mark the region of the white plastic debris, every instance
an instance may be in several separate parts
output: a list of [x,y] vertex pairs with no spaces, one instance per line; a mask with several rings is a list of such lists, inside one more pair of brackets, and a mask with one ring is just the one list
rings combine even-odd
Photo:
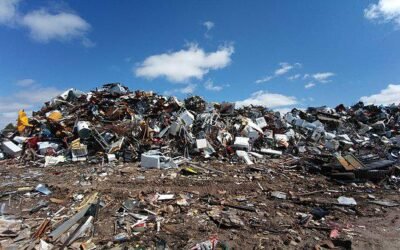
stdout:
[[48,195],[52,193],[50,189],[49,189],[43,184],[38,184],[35,189],[35,191],[39,192],[45,195]]
[[335,138],[337,136],[333,133],[325,132],[324,135],[326,140],[331,140]]
[[107,154],[107,158],[108,162],[111,162],[116,161],[116,155],[114,154]]
[[247,120],[248,124],[247,125],[249,126],[260,133],[263,133],[262,129],[250,119],[248,117]]
[[27,141],[28,137],[16,136],[13,138],[13,141],[17,142],[18,144],[22,144]]
[[49,250],[53,249],[53,245],[41,239],[40,240],[39,246],[38,250]]
[[279,199],[286,199],[287,197],[286,193],[279,191],[273,191],[272,193],[271,191],[271,196]]
[[281,141],[288,142],[289,139],[287,135],[285,134],[275,134],[274,137],[276,141]]
[[267,126],[268,125],[264,117],[258,117],[260,118],[256,118],[256,124],[261,128],[263,128]]
[[189,126],[193,123],[194,119],[194,117],[190,112],[186,110],[187,111],[182,112],[179,116],[179,117],[185,124],[185,125]]
[[158,194],[158,196],[157,200],[159,201],[170,200],[174,199],[174,194]]
[[177,122],[172,122],[170,127],[169,130],[169,134],[173,135],[174,137],[177,134],[180,129],[181,125]]
[[76,128],[80,138],[82,139],[86,139],[90,137],[91,133],[90,124],[88,121],[78,121],[76,125]]
[[225,146],[232,141],[232,135],[228,132],[220,130],[219,132],[218,130],[218,134],[217,138],[220,143]]
[[247,137],[249,137],[250,140],[253,141],[259,137],[259,132],[252,127],[247,125],[243,130],[244,135]]
[[42,155],[45,155],[47,153],[48,149],[52,149],[56,151],[58,150],[59,146],[59,144],[45,141],[46,142],[40,142],[36,143],[38,144],[39,153]]
[[12,142],[13,141],[5,141],[1,142],[1,148],[3,152],[7,154],[15,157],[16,156],[20,155],[21,151],[22,151],[21,147],[20,147]]
[[110,94],[114,95],[115,94],[126,94],[127,92],[127,91],[121,84],[117,83],[118,84],[113,84],[109,89]]
[[350,197],[341,196],[337,199],[339,203],[339,204],[343,205],[347,205],[349,206],[353,205],[357,205],[357,203],[354,198]]
[[179,157],[176,161],[170,157],[165,156],[160,152],[157,150],[151,150],[146,152],[141,155],[141,167],[143,168],[150,169],[154,168],[159,169],[163,169],[174,168],[178,167],[178,165],[180,160]]
[[255,157],[260,159],[263,158],[263,155],[255,152],[250,152],[248,153]]
[[57,165],[59,163],[65,162],[66,160],[64,156],[62,155],[58,156],[45,156],[45,162],[44,167],[53,166]]
[[205,139],[197,139],[196,141],[196,145],[198,149],[202,149],[207,148],[207,140]]
[[246,149],[248,150],[250,146],[249,143],[249,138],[247,137],[236,137],[234,143],[234,145],[233,146],[237,148]]
[[160,167],[160,155],[151,154],[145,153],[144,152],[141,156],[141,167],[144,168],[154,168],[159,169]]
[[262,153],[269,154],[278,155],[282,155],[282,151],[270,149],[268,148],[269,149],[265,148],[263,148],[259,151]]
[[238,150],[236,152],[237,155],[243,159],[245,159],[243,160],[247,163],[246,164],[250,165],[254,164],[251,160],[247,152],[246,151]]

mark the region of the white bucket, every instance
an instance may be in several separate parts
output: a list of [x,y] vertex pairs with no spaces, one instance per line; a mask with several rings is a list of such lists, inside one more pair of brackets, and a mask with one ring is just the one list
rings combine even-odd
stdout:
[[91,133],[91,129],[89,128],[90,124],[89,122],[85,121],[81,121],[77,122],[77,126],[76,124],[78,134],[81,139],[86,139],[90,137]]

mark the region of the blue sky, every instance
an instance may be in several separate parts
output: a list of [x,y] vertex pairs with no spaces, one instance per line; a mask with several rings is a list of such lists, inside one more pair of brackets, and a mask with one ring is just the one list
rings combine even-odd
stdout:
[[17,109],[34,110],[60,92],[71,87],[87,91],[107,82],[122,82],[131,89],[153,90],[162,94],[174,95],[183,98],[191,94],[200,95],[211,101],[235,101],[239,105],[254,103],[281,110],[290,108],[325,105],[334,106],[340,103],[350,105],[360,100],[370,103],[385,104],[400,101],[400,0],[336,0],[328,1],[312,0],[208,1],[191,0],[173,1],[108,1],[102,0],[94,1],[0,0],[0,126],[15,119]]

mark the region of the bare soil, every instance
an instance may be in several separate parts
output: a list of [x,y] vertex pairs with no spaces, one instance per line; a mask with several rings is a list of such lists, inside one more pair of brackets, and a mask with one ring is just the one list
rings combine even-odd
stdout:
[[[255,169],[242,165],[234,165],[218,163],[205,163],[203,166],[224,172],[200,171],[198,175],[183,175],[179,169],[142,171],[137,164],[119,164],[112,166],[93,165],[86,163],[68,164],[45,168],[37,168],[30,164],[16,164],[11,161],[0,162],[0,203],[5,204],[5,215],[17,218],[22,218],[31,228],[33,234],[45,218],[53,218],[51,223],[53,230],[59,222],[73,214],[73,208],[81,203],[73,197],[80,193],[86,197],[95,192],[99,192],[99,196],[104,203],[94,224],[94,233],[92,239],[98,249],[133,247],[152,249],[163,239],[170,249],[189,249],[198,243],[214,237],[228,244],[231,249],[318,249],[319,246],[329,248],[329,241],[339,249],[349,248],[346,244],[350,243],[352,249],[400,249],[400,230],[399,207],[386,207],[370,203],[372,194],[376,200],[388,200],[400,203],[399,188],[384,184],[364,183],[341,185],[333,182],[323,175],[307,173],[281,164],[284,160],[277,159],[266,165],[260,165]],[[146,208],[156,213],[162,219],[160,231],[157,232],[155,223],[148,223],[146,231],[132,237],[127,242],[115,243],[114,236],[127,230],[116,225],[117,213],[124,201],[131,198],[143,201]],[[209,215],[216,210],[237,216],[243,223],[228,225]],[[176,200],[150,202],[156,193],[173,193],[177,199],[181,195],[186,198],[188,206],[178,205]],[[38,183],[47,184],[52,193],[48,196],[34,192],[23,191],[12,193],[20,188],[34,188]],[[318,207],[330,212],[323,219],[315,218],[306,223],[302,217]],[[357,202],[357,206],[351,207],[339,205],[336,199],[340,196],[353,197]],[[31,215],[28,211],[41,200],[49,201],[49,206]],[[279,199],[271,196],[271,191],[281,191],[287,195],[287,199]],[[247,211],[226,206],[225,204],[255,208],[255,211]],[[222,205],[209,204],[205,196],[218,200]],[[331,239],[330,235],[333,229],[337,229],[339,234],[337,239]],[[64,201],[62,204],[51,202],[49,198],[56,198]],[[83,242],[91,237],[87,236],[76,241]],[[53,214],[65,207],[57,216]],[[0,237],[0,241],[9,239]]]

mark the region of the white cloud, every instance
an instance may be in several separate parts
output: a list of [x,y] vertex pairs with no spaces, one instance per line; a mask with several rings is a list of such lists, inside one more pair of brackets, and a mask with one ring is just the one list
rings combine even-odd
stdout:
[[13,112],[4,112],[6,113],[2,113],[2,116],[6,118],[11,118],[16,119],[17,118],[17,114]]
[[21,21],[22,25],[26,26],[30,31],[30,36],[35,40],[41,42],[47,42],[51,40],[70,40],[75,38],[79,38],[83,39],[83,43],[89,45],[89,40],[84,39],[86,35],[90,28],[90,24],[88,23],[78,15],[70,13],[62,12],[55,14],[49,12],[46,10],[43,9],[30,12],[23,17]]
[[387,105],[395,103],[397,104],[400,103],[400,83],[399,85],[393,84],[389,84],[385,89],[381,90],[378,94],[374,94],[370,96],[364,96],[360,98],[360,102],[361,101],[368,104],[380,104]]
[[315,83],[311,82],[309,83],[304,86],[306,89],[311,88],[315,86]]
[[297,62],[293,64],[295,65],[294,66],[298,68],[301,68],[303,65],[301,63]]
[[226,46],[220,47],[216,52],[207,53],[196,45],[191,44],[189,48],[178,51],[151,56],[147,58],[136,68],[134,68],[135,75],[138,77],[144,77],[149,79],[153,79],[159,77],[163,77],[172,82],[186,82],[192,78],[200,79],[211,70],[214,70],[223,68],[230,64],[231,60],[231,55],[233,54],[234,50],[233,46]]
[[0,131],[4,129],[6,125],[7,126],[10,123],[16,124],[17,114],[13,112],[14,116],[11,115],[11,113],[1,113],[0,111]]
[[63,11],[51,12],[46,9],[42,9],[31,11],[27,13],[22,13],[18,11],[18,6],[21,0],[0,0],[0,24],[16,27],[23,27],[28,29],[32,39],[39,42],[46,43],[51,40],[68,41],[73,39],[77,39],[81,40],[82,45],[86,47],[92,47],[96,44],[88,38],[87,34],[91,27],[89,23],[78,15],[74,13],[70,13]]
[[333,77],[335,74],[331,72],[323,72],[321,73],[317,73],[312,75],[313,78],[318,81],[322,83],[326,83],[330,81],[329,77],[330,78]]
[[393,22],[398,26],[400,27],[400,1],[398,0],[378,0],[380,1],[376,4],[371,4],[367,7],[369,8],[364,9],[364,17],[370,20],[374,20],[380,22]]
[[259,84],[262,83],[267,82],[275,78],[274,76],[266,76],[262,78],[255,81],[255,83]]
[[42,102],[48,101],[52,98],[60,94],[62,92],[58,89],[53,87],[42,87],[36,88],[37,87],[29,89],[28,89],[16,92],[14,96],[18,99],[28,103],[44,103]]
[[296,98],[297,97],[281,95],[283,94],[270,93],[266,91],[261,90],[256,92],[252,93],[250,97],[241,101],[237,101],[236,104],[238,107],[252,105],[256,105],[265,106],[269,108],[283,107],[297,104],[298,102]]
[[185,87],[180,89],[179,88],[179,92],[183,94],[190,94],[194,93],[195,90],[197,85],[195,84],[190,84]]
[[205,82],[204,85],[205,89],[211,91],[220,91],[224,88],[223,87],[218,85],[214,85],[214,83],[210,80],[209,80]]
[[18,80],[16,83],[17,86],[25,87],[33,85],[35,82],[35,80],[31,79],[21,79],[23,80]]
[[50,100],[54,97],[62,93],[62,91],[53,87],[42,87],[33,85],[27,87],[23,90],[13,93],[11,93],[7,96],[0,96],[0,130],[6,125],[11,122],[14,123],[17,117],[18,110],[23,109],[26,111],[32,110],[38,108],[45,102]]
[[303,66],[299,63],[290,64],[286,62],[282,62],[280,63],[279,64],[279,68],[278,68],[275,70],[273,75],[267,76],[264,77],[255,81],[256,84],[267,82],[279,76],[283,75],[287,73],[291,70],[296,67],[300,67]]
[[10,25],[15,22],[16,17],[17,19],[18,12],[17,7],[18,9],[18,4],[20,0],[1,0],[0,3],[0,24],[3,24]]
[[[305,80],[310,78],[314,79],[314,82],[311,82],[305,85],[305,88],[310,88],[315,86],[317,81],[317,83],[326,83],[331,81],[331,77],[335,76],[335,73],[331,72],[319,72],[311,75],[309,74],[300,74],[300,73],[287,77],[288,80],[293,81],[297,79],[301,79]],[[279,63],[280,67],[275,70],[273,75],[266,76],[262,78],[255,81],[255,83],[262,83],[270,81],[273,79],[286,74],[295,68],[301,68],[302,64],[298,63],[294,63],[292,64],[285,62]]]
[[297,74],[289,77],[287,78],[292,81],[300,78],[301,76],[301,74]]
[[23,102],[14,101],[9,98],[3,96],[1,101],[0,102],[0,113],[3,114],[7,113],[9,114],[13,112],[13,111],[17,112],[20,109],[30,109],[34,106],[32,104],[28,103],[26,103],[21,100]]
[[207,27],[206,28],[206,32],[204,34],[205,38],[210,39],[213,37],[210,34],[211,29],[213,29],[215,25],[214,22],[210,21],[207,21],[203,23],[203,26]]
[[164,95],[172,95],[177,93],[184,94],[193,94],[197,86],[196,84],[188,84],[186,87],[174,89],[166,91],[164,91]]
[[202,24],[206,27],[207,31],[211,30],[215,25],[212,21],[207,21]]
[[291,70],[294,66],[289,64],[289,63],[284,62],[279,64],[280,66],[281,67],[276,70],[275,71],[275,75],[281,75],[285,74]]

